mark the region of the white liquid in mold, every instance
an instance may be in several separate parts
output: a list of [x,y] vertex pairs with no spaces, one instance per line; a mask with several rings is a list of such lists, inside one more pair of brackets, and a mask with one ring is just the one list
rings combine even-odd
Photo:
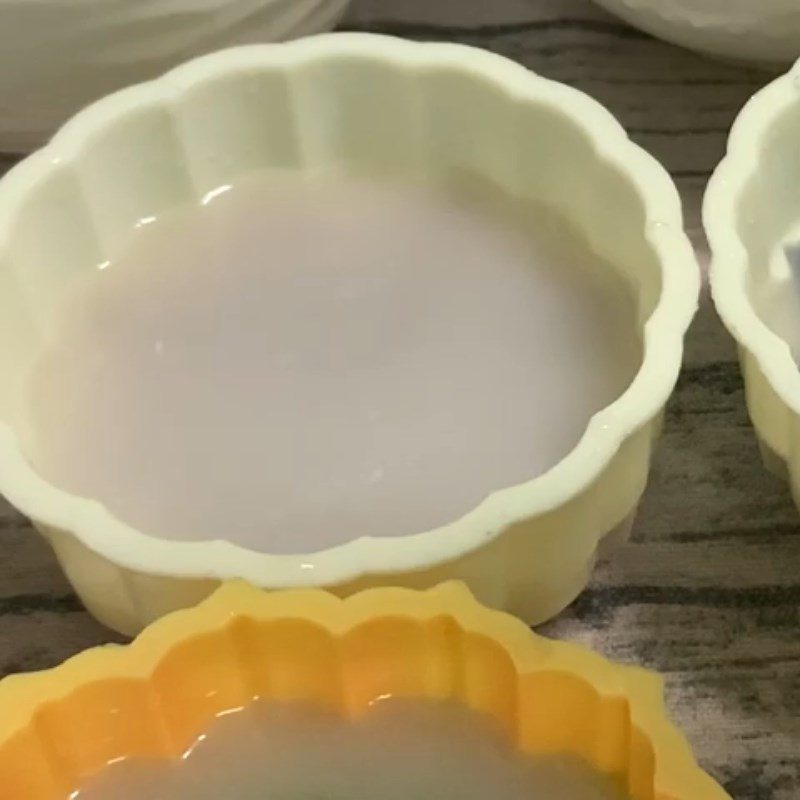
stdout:
[[112,764],[79,791],[75,800],[306,800],[624,800],[616,781],[599,773],[572,755],[527,756],[519,752],[494,730],[483,716],[455,704],[418,700],[393,700],[381,702],[356,722],[345,721],[333,714],[298,705],[274,705],[258,701],[243,710],[218,718],[205,736],[180,759],[133,759]]
[[612,270],[543,213],[530,213],[519,226],[494,207],[449,198],[425,188],[349,180],[281,180],[257,176],[139,227],[127,248],[90,276],[53,322],[51,344],[41,355],[28,388],[30,418],[21,428],[27,455],[41,475],[70,492],[102,501],[116,516],[143,532],[173,540],[227,539],[261,552],[308,553],[364,536],[397,536],[422,532],[449,523],[477,507],[491,492],[532,479],[551,468],[577,444],[591,417],[625,390],[641,360],[633,305]]

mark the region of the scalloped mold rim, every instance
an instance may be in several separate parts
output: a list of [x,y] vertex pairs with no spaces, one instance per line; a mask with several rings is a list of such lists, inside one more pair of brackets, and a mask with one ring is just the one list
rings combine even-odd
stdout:
[[[534,625],[556,614],[584,588],[599,548],[614,538],[624,538],[645,485],[662,412],[680,369],[683,336],[698,304],[699,270],[683,227],[679,197],[666,171],[628,138],[610,113],[579,91],[545,79],[502,57],[462,45],[413,43],[369,34],[328,34],[286,44],[237,48],[194,60],[155,81],[126,89],[93,105],[69,122],[47,147],[22,162],[0,181],[0,292],[8,311],[0,317],[0,366],[18,377],[42,319],[19,319],[27,305],[40,316],[57,295],[84,212],[92,223],[80,246],[98,256],[153,205],[169,206],[181,194],[219,186],[231,164],[245,170],[278,152],[295,167],[313,168],[326,159],[344,157],[361,168],[400,167],[462,176],[466,172],[548,198],[558,212],[578,217],[591,246],[625,275],[639,299],[644,356],[639,371],[623,395],[592,418],[580,442],[560,463],[534,480],[493,493],[473,511],[441,528],[397,538],[362,538],[315,554],[279,556],[248,551],[228,541],[176,542],[154,538],[127,526],[96,501],[68,494],[40,478],[24,459],[10,426],[0,420],[0,490],[43,531],[84,604],[104,624],[131,635],[165,612],[197,603],[224,579],[243,578],[265,589],[323,585],[343,594],[380,583],[421,587],[452,578],[465,580],[481,600],[513,611]],[[295,127],[288,137],[278,123],[286,116]]]

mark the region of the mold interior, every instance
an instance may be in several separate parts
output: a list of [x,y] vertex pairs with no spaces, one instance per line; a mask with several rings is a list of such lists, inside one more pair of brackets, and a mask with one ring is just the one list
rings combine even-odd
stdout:
[[23,439],[32,434],[24,389],[38,353],[53,336],[55,313],[84,274],[116,258],[137,224],[257,171],[288,171],[306,175],[332,171],[358,177],[419,181],[454,192],[506,198],[533,213],[543,206],[559,217],[596,253],[609,281],[622,281],[632,299],[631,337],[641,341],[646,320],[658,300],[660,281],[657,259],[648,240],[645,216],[639,195],[617,167],[599,157],[585,133],[553,104],[523,102],[479,76],[439,65],[417,74],[386,62],[361,58],[310,61],[292,75],[280,68],[241,68],[190,87],[168,102],[144,101],[116,117],[94,108],[95,129],[79,149],[44,169],[23,165],[30,182],[6,229],[11,232],[0,254],[0,289],[9,309],[0,318],[0,367],[8,378],[0,390],[0,418],[13,424]]
[[796,148],[797,131],[800,124],[800,104],[794,103],[785,107],[771,123],[761,142],[756,171],[749,175],[742,188],[735,222],[737,232],[747,254],[746,292],[756,312],[764,323],[788,345],[796,362],[800,354],[800,193],[796,190],[800,182],[800,154]]
[[457,800],[537,800],[625,800],[617,779],[599,773],[574,755],[533,756],[520,753],[487,716],[471,712],[456,702],[389,698],[379,700],[359,720],[348,720],[331,711],[307,704],[257,701],[223,715],[178,759],[128,759],[108,766],[78,792],[74,800],[140,800],[144,797],[169,796],[171,800],[214,800],[222,796],[238,800],[261,800],[265,798],[335,798],[401,800],[428,797]]

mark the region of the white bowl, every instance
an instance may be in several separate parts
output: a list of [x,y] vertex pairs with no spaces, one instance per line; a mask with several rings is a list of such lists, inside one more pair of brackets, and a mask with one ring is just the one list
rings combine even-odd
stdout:
[[600,5],[632,24],[651,34],[694,50],[726,58],[755,61],[761,63],[789,63],[800,55],[800,2],[796,0],[594,0]]
[[683,336],[696,307],[700,274],[683,227],[678,195],[665,170],[631,141],[607,110],[578,91],[534,75],[521,66],[487,52],[458,45],[420,44],[380,36],[335,34],[279,45],[234,49],[196,60],[155,81],[122,91],[83,111],[42,150],[15,167],[0,185],[0,421],[18,413],[26,377],[53,311],[76,276],[100,263],[141,219],[203,194],[250,171],[272,167],[314,171],[322,167],[384,176],[397,175],[445,184],[482,180],[526,201],[543,201],[567,218],[629,286],[638,306],[637,335],[643,342],[643,362],[631,385],[616,401],[593,417],[576,448],[552,469],[529,482],[494,493],[470,513],[441,528],[397,538],[364,538],[306,556],[255,553],[227,541],[177,542],[150,537],[121,522],[97,501],[70,495],[40,478],[24,459],[11,426],[0,422],[0,490],[48,536],[64,569],[88,608],[110,626],[130,634],[168,610],[195,603],[225,578],[241,577],[260,587],[326,586],[343,593],[375,583],[427,586],[447,578],[462,578],[484,602],[512,610],[532,624],[561,611],[584,587],[601,541],[611,533],[624,534],[644,488],[661,415],[680,368]]
[[[800,61],[790,71],[756,94],[744,107],[731,130],[727,154],[710,180],[704,200],[704,223],[712,250],[711,281],[714,300],[721,318],[738,343],[749,412],[757,434],[766,465],[776,473],[789,476],[796,502],[800,502],[800,374],[789,345],[781,336],[800,332],[800,294],[792,284],[783,245],[800,240]],[[796,303],[796,317],[775,317],[773,300],[779,298]]]
[[349,0],[0,0],[0,152],[26,152],[43,144],[59,126],[82,107],[104,95],[128,85],[155,77],[184,60],[232,44],[279,41],[332,28],[343,14]]

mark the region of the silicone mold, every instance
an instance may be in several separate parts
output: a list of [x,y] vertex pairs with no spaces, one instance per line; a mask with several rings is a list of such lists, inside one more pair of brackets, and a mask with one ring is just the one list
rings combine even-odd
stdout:
[[686,47],[720,57],[764,63],[788,63],[800,55],[800,8],[795,0],[676,0],[594,0],[600,5],[647,32]]
[[258,698],[324,704],[351,719],[366,711],[376,698],[386,696],[456,700],[499,721],[517,747],[528,753],[572,753],[625,782],[632,800],[722,800],[729,796],[696,765],[686,741],[665,717],[660,678],[641,669],[615,665],[580,647],[539,637],[510,616],[481,607],[461,585],[449,583],[424,592],[398,589],[372,589],[343,600],[317,589],[264,593],[238,582],[223,587],[200,606],[168,616],[147,629],[131,646],[90,649],[48,672],[10,677],[0,683],[0,784],[18,800],[65,800],[81,783],[114,759],[136,756],[178,757],[219,714]]
[[739,346],[739,356],[745,383],[747,404],[766,466],[777,474],[789,478],[796,503],[800,503],[800,375],[789,345],[782,339],[761,300],[768,293],[778,291],[791,298],[797,291],[783,247],[789,240],[799,239],[800,203],[800,155],[797,149],[797,138],[800,133],[800,61],[792,70],[756,94],[744,107],[731,130],[727,153],[710,180],[704,201],[704,223],[712,251],[711,276],[712,291],[717,311]]
[[88,103],[125,86],[152,78],[186,59],[224,46],[284,40],[333,28],[343,14],[349,0],[159,0],[152,2],[105,0],[80,0],[71,3],[60,0],[0,0],[0,137],[0,152],[27,152],[44,144],[61,124]]
[[[105,624],[129,634],[166,612],[198,602],[224,579],[243,578],[265,589],[323,585],[343,594],[377,583],[423,587],[451,578],[464,579],[480,599],[538,623],[557,613],[584,588],[601,542],[624,537],[646,482],[653,443],[680,366],[683,335],[698,303],[699,271],[683,227],[678,193],[662,167],[629,140],[612,115],[580,92],[542,78],[494,54],[458,45],[412,43],[378,35],[332,34],[285,44],[234,49],[193,61],[154,82],[127,89],[92,106],[67,124],[48,147],[30,157],[0,181],[0,470],[0,490],[44,532],[84,604]],[[545,203],[567,220],[629,285],[638,307],[638,325],[630,333],[643,341],[643,364],[625,393],[592,418],[579,444],[557,466],[529,482],[494,493],[470,513],[441,528],[394,538],[363,538],[317,553],[287,557],[253,552],[222,541],[185,543],[158,539],[129,527],[92,499],[73,496],[42,480],[24,458],[9,420],[24,418],[24,379],[46,334],[51,313],[77,276],[106,260],[137,220],[214,189],[251,170],[273,168],[298,170],[337,169],[360,174],[419,178],[445,185],[488,183],[522,199]]]

